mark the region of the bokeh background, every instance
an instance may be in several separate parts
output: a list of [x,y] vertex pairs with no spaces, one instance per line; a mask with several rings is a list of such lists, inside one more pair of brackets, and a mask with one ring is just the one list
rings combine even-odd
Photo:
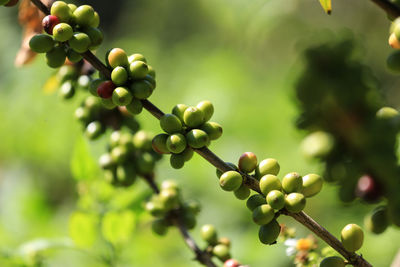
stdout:
[[[368,0],[334,1],[332,16],[326,16],[316,0],[295,0],[289,1],[267,0],[168,0],[116,0],[111,1],[82,1],[77,3],[91,3],[102,17],[101,27],[105,32],[105,41],[96,54],[103,55],[108,48],[120,47],[131,53],[143,53],[157,72],[158,87],[150,100],[166,112],[178,103],[194,104],[206,98],[215,104],[214,120],[222,124],[224,131],[223,137],[212,144],[211,149],[225,160],[236,162],[242,152],[254,151],[260,159],[274,157],[280,162],[282,174],[295,170],[303,174],[323,171],[318,162],[305,160],[300,150],[300,143],[305,134],[297,130],[294,124],[298,111],[294,90],[296,80],[302,68],[302,51],[309,46],[350,36],[357,41],[359,58],[373,70],[381,85],[382,94],[391,106],[399,107],[398,78],[389,73],[385,66],[385,60],[390,51],[387,40],[390,22],[384,13]],[[0,261],[0,266],[14,266],[4,259],[7,252],[17,250],[26,242],[40,238],[63,240],[68,237],[68,218],[77,206],[77,185],[71,174],[70,164],[76,142],[82,141],[80,125],[73,119],[73,113],[80,100],[64,101],[55,93],[46,93],[43,89],[45,82],[55,72],[46,66],[42,55],[33,64],[16,70],[13,64],[21,39],[22,32],[17,20],[17,9],[0,8]],[[166,157],[157,168],[157,179],[176,179],[184,190],[184,196],[199,200],[203,207],[197,224],[212,223],[220,230],[220,235],[230,237],[233,243],[232,252],[234,257],[251,266],[293,266],[292,259],[285,255],[285,245],[266,246],[257,241],[258,227],[251,222],[251,215],[243,203],[220,189],[212,166],[197,155],[181,170],[172,170]],[[129,243],[124,249],[119,266],[198,266],[176,230],[170,231],[166,237],[160,238],[152,235],[148,218],[139,221]],[[348,206],[340,202],[335,185],[326,185],[318,196],[308,201],[305,211],[338,237],[341,229],[347,222],[362,224],[364,214],[371,208],[357,201]],[[389,266],[397,252],[400,233],[398,229],[391,228],[379,237],[367,232],[361,253],[375,266]],[[104,266],[91,255],[69,248],[60,248],[46,252],[46,266]],[[138,118],[143,128],[158,134],[159,126],[157,121],[144,112]],[[94,160],[104,148],[105,140],[89,142]],[[309,232],[288,217],[279,220],[297,228],[299,237],[306,236]],[[193,236],[200,242],[198,229],[193,231]]]

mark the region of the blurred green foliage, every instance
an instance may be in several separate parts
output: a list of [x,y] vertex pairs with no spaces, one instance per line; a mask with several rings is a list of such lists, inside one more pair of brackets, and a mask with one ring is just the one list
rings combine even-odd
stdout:
[[[361,44],[357,51],[360,58],[371,67],[380,82],[386,100],[395,108],[399,103],[399,79],[386,71],[384,63],[389,50],[386,40],[389,23],[384,14],[369,2],[363,0],[335,2],[332,15],[327,17],[316,1],[238,0],[193,0],[159,1],[132,0],[128,1],[90,1],[105,19],[100,26],[105,28],[105,42],[96,54],[103,55],[108,48],[120,47],[129,52],[143,52],[157,71],[158,87],[150,99],[164,111],[168,111],[177,103],[194,104],[204,99],[212,100],[216,109],[214,117],[224,128],[224,135],[210,148],[227,161],[236,162],[242,152],[254,151],[261,158],[276,157],[281,165],[281,175],[294,170],[302,174],[314,172],[321,173],[323,169],[315,162],[305,161],[298,147],[304,134],[295,129],[294,121],[298,112],[295,102],[294,85],[302,67],[301,52],[311,44],[318,44],[323,40],[335,41],[343,35],[352,36]],[[31,260],[37,255],[31,249],[44,250],[44,266],[103,266],[105,261],[80,249],[73,247],[69,239],[68,220],[74,210],[86,203],[76,203],[79,189],[71,174],[70,167],[75,145],[81,138],[81,130],[72,113],[79,104],[79,100],[63,101],[55,94],[45,94],[42,89],[45,82],[53,73],[44,63],[43,56],[39,56],[35,63],[22,69],[15,69],[12,64],[20,42],[21,30],[17,24],[16,9],[1,9],[0,14],[0,65],[0,254],[0,266],[24,266],[14,257]],[[243,203],[220,189],[212,167],[198,155],[181,170],[172,170],[165,158],[159,166],[157,174],[158,179],[175,179],[184,187],[183,195],[200,201],[203,207],[198,224],[211,223],[216,225],[222,235],[233,239],[232,255],[242,262],[254,266],[293,266],[282,245],[264,246],[257,241],[258,227],[251,222],[251,216]],[[170,231],[166,237],[158,238],[151,234],[149,217],[139,217],[128,245],[119,254],[121,260],[118,266],[198,266],[176,230]],[[337,198],[337,187],[324,186],[322,193],[308,202],[305,211],[338,237],[341,228],[348,223],[362,224],[363,216],[369,208],[357,202],[350,206],[343,205]],[[392,228],[379,236],[366,234],[365,245],[360,251],[374,266],[388,266],[398,249],[394,240],[400,237],[398,230]],[[158,133],[159,123],[147,113],[138,117],[143,128]],[[95,160],[104,150],[105,139],[90,143],[90,152]],[[298,227],[299,237],[309,232],[286,217],[285,222]],[[146,185],[139,183],[135,190],[146,192]],[[110,248],[106,246],[98,249],[110,254]],[[193,234],[199,241],[199,230],[194,230]],[[112,240],[120,233],[112,233]]]

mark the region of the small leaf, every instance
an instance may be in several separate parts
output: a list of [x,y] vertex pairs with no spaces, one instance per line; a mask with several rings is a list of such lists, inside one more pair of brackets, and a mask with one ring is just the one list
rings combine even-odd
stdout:
[[95,243],[97,236],[97,232],[98,218],[96,215],[79,212],[76,212],[71,215],[69,222],[69,232],[71,237],[77,246],[86,247],[90,247]]
[[92,157],[90,153],[89,148],[87,143],[83,137],[81,137],[76,142],[71,161],[71,170],[73,177],[77,180],[88,180],[96,178],[99,174],[99,170],[96,163]]
[[331,0],[319,0],[321,5],[326,13],[329,15],[331,14],[332,8],[331,4]]
[[136,219],[135,215],[131,210],[127,210],[120,212],[109,212],[104,215],[102,222],[102,233],[105,239],[114,244],[121,243],[129,241],[129,239],[135,227]]

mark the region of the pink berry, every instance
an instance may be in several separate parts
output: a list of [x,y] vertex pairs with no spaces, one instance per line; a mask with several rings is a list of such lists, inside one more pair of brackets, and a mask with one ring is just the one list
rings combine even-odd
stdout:
[[60,22],[59,18],[53,15],[49,15],[45,17],[44,17],[42,21],[42,25],[44,29],[48,34],[52,35],[53,33],[53,29],[56,25],[60,23]]
[[256,155],[252,152],[244,152],[240,157],[238,165],[240,170],[246,173],[249,173],[253,171],[257,166],[257,159]]
[[238,267],[240,266],[239,262],[234,259],[228,259],[226,262],[225,260],[224,267]]
[[116,87],[116,85],[110,81],[105,81],[98,86],[97,90],[97,94],[102,98],[111,98],[114,90]]
[[360,177],[357,184],[356,191],[356,195],[364,200],[368,202],[373,202],[377,201],[381,197],[382,193],[381,187],[373,177],[369,175],[365,175],[361,177]]

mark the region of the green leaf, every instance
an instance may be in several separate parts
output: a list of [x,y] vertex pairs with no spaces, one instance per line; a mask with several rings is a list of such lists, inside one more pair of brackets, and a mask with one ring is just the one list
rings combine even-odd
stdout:
[[332,8],[331,4],[331,0],[319,0],[321,5],[326,13],[329,15],[331,14]]
[[96,163],[90,153],[89,147],[87,143],[83,137],[82,137],[77,140],[75,145],[71,161],[71,170],[73,177],[77,180],[88,180],[96,178],[99,174],[99,169]]
[[86,247],[91,247],[95,243],[97,236],[98,218],[96,215],[79,212],[76,212],[71,215],[69,222],[69,231],[70,235],[74,242],[77,246]]
[[130,210],[126,210],[121,212],[114,212],[116,211],[106,213],[102,221],[102,233],[104,238],[108,241],[114,244],[127,242],[135,228],[136,218],[134,213]]

